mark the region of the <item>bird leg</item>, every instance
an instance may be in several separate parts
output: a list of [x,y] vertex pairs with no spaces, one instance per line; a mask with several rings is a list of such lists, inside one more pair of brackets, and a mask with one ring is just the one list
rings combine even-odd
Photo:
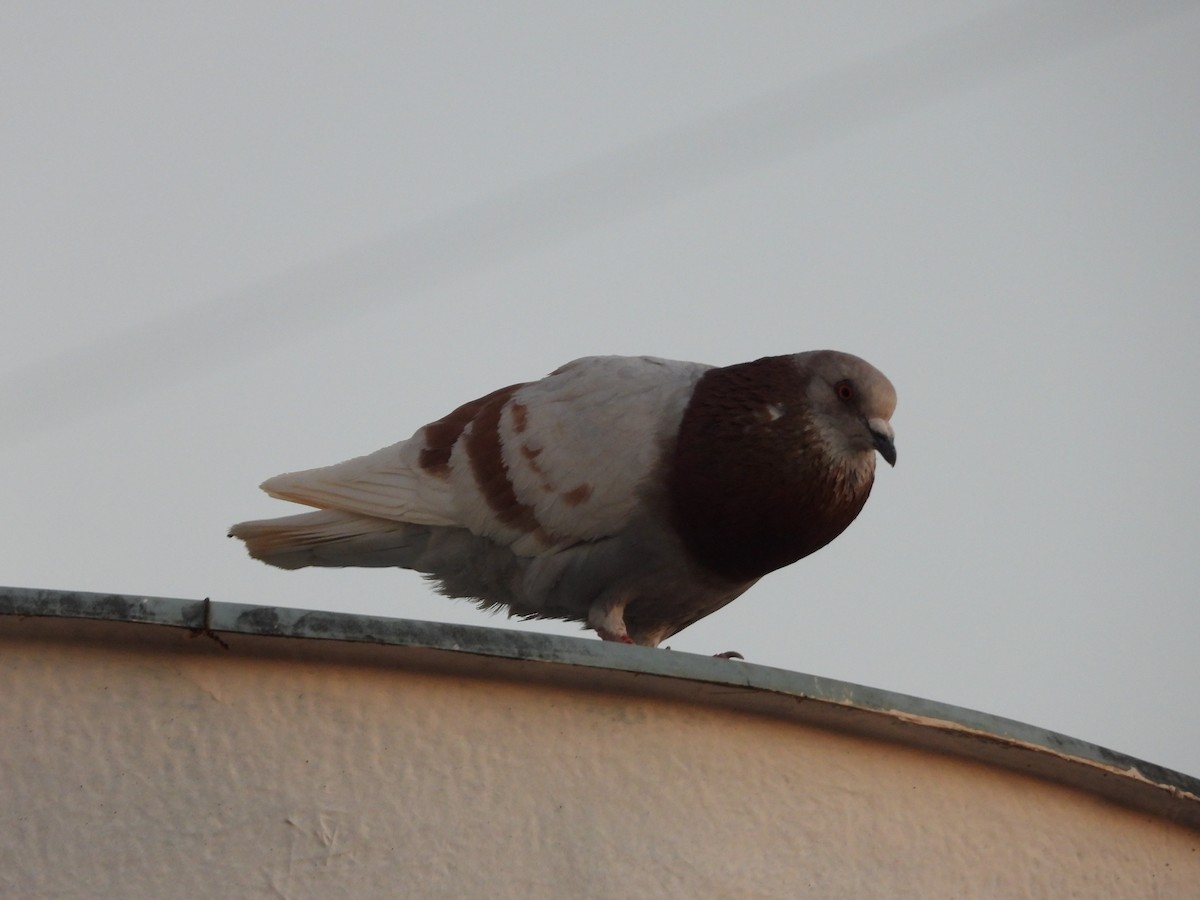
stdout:
[[631,644],[635,643],[629,635],[623,617],[624,609],[630,598],[619,594],[602,598],[596,601],[589,610],[586,624],[591,628],[604,640]]
[[635,642],[627,633],[621,632],[620,633],[597,629],[597,634],[605,641],[610,641],[623,643],[633,645]]

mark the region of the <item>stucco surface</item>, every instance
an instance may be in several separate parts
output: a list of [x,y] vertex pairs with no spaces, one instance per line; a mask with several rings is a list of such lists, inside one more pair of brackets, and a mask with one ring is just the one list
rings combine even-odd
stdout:
[[6,618],[0,631],[0,675],[5,686],[0,719],[0,895],[16,897],[700,897],[1196,897],[1200,878],[1200,832],[1059,785],[968,760],[718,707],[536,682],[445,674],[427,653],[391,646],[346,659],[312,651],[316,641],[224,634],[225,642],[155,625]]

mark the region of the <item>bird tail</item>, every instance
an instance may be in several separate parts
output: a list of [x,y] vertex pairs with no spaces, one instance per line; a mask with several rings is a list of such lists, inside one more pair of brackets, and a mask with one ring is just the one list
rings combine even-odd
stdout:
[[392,521],[335,510],[322,510],[314,512],[279,518],[244,522],[234,525],[228,534],[244,541],[250,556],[282,569],[294,569],[310,566],[333,567],[391,567],[412,568],[428,546],[430,531],[428,526]]

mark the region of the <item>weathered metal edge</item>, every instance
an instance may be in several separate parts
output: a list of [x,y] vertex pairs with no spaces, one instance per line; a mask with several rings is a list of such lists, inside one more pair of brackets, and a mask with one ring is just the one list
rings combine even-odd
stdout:
[[[761,712],[772,704],[748,702],[754,695],[830,706],[834,727],[845,718],[837,712],[874,713],[941,737],[933,741],[908,741],[1066,782],[1200,829],[1200,779],[1053,731],[971,709],[813,675],[737,661],[523,631],[224,602],[62,590],[0,587],[0,616],[68,618],[155,625],[218,633],[372,644],[449,652],[502,660],[550,663],[634,676],[681,680],[707,688],[694,699]],[[1045,770],[1059,760],[1093,770],[1080,779],[1055,779]],[[1152,803],[1129,797],[1144,787],[1153,789]],[[1113,778],[1137,781],[1114,790]],[[1017,753],[980,752],[981,745]],[[1030,764],[1028,754],[1044,757]]]

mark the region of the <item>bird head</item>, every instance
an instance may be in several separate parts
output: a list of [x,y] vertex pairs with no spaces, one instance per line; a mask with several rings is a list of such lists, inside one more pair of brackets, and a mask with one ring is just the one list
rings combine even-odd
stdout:
[[881,372],[859,357],[836,351],[823,350],[796,354],[793,358],[801,371],[807,373],[807,399],[818,434],[832,458],[855,467],[868,466],[873,470],[873,456],[876,451],[893,467],[896,461],[895,435],[890,420],[896,405],[896,393],[892,384]]

